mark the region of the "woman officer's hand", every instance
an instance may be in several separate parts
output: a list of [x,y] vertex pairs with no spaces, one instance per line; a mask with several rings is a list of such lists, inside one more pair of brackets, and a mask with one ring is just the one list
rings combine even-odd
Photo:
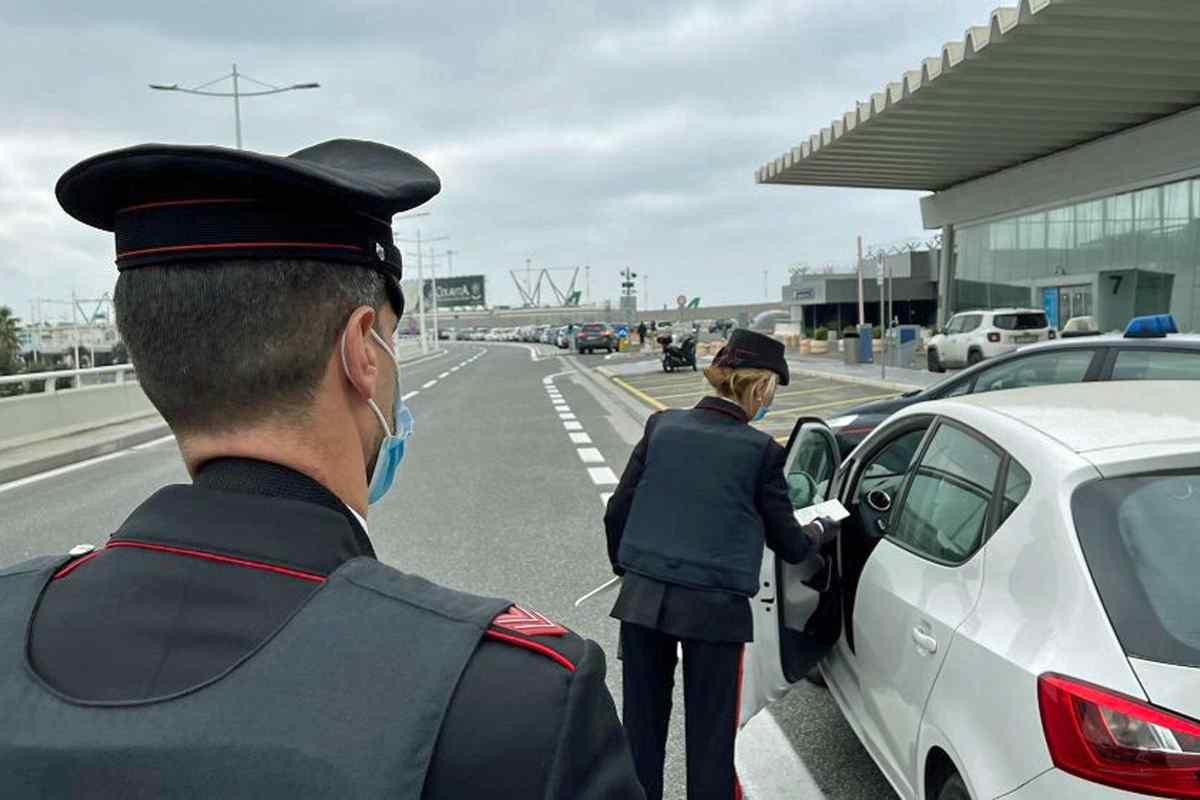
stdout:
[[826,515],[815,520],[805,527],[805,532],[817,547],[821,547],[836,540],[840,528],[839,523]]

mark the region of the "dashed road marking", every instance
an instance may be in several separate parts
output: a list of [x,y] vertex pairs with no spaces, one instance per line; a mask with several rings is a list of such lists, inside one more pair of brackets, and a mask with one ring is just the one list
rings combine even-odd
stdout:
[[415,390],[401,396],[401,400],[406,402],[409,399],[419,394],[419,391]]
[[590,448],[577,448],[577,452],[579,456],[584,463],[604,463],[604,457],[597,448],[592,447]]
[[564,421],[563,424],[565,430],[570,431],[580,431],[583,427],[581,423],[577,421]]
[[442,379],[449,377],[449,371],[440,374],[438,377],[439,380]]
[[573,444],[591,444],[592,440],[588,434],[584,432],[571,432],[569,435]]
[[554,409],[559,412],[570,411],[570,407],[564,403],[557,403],[554,405]]
[[427,389],[437,384],[438,380],[434,379],[422,385],[421,389]]
[[610,467],[592,467],[588,468],[588,472],[594,484],[599,485],[614,485],[618,483],[618,479]]
[[577,419],[576,415],[572,413],[566,412],[560,412],[558,415],[560,419],[565,420],[572,420]]

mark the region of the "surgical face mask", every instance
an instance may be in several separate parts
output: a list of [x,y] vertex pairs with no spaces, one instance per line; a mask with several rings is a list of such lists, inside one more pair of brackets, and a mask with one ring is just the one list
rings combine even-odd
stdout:
[[751,421],[753,422],[760,421],[765,418],[770,409],[774,399],[772,394],[771,399],[761,405]]
[[[374,399],[368,399],[368,403],[386,433],[375,457],[368,488],[368,503],[374,504],[384,497],[391,487],[405,452],[405,441],[413,431],[413,415],[402,398],[399,365],[392,350],[373,328],[369,333],[392,358],[396,376],[395,396],[393,406],[393,419],[395,430],[391,428]],[[344,370],[348,376],[348,368],[345,358],[345,333],[343,333],[341,352]]]

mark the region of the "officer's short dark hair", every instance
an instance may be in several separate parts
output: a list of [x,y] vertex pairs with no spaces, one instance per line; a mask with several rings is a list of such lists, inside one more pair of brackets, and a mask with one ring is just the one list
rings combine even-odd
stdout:
[[317,388],[343,328],[354,308],[365,305],[378,309],[387,302],[382,277],[370,269],[304,260],[246,259],[157,265],[120,273],[113,296],[118,327],[129,352],[143,390],[175,432],[227,431],[273,419],[287,424],[306,421]]

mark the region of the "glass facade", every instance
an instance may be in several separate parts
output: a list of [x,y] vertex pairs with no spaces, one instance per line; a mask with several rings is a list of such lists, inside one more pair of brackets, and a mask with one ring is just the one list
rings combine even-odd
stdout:
[[1014,306],[1042,308],[1059,328],[1072,316],[1093,316],[1102,330],[1121,330],[1133,316],[1156,313],[1173,313],[1182,331],[1200,329],[1200,180],[1185,180],[1063,207],[960,228],[955,232],[955,268],[952,301],[953,311]]

